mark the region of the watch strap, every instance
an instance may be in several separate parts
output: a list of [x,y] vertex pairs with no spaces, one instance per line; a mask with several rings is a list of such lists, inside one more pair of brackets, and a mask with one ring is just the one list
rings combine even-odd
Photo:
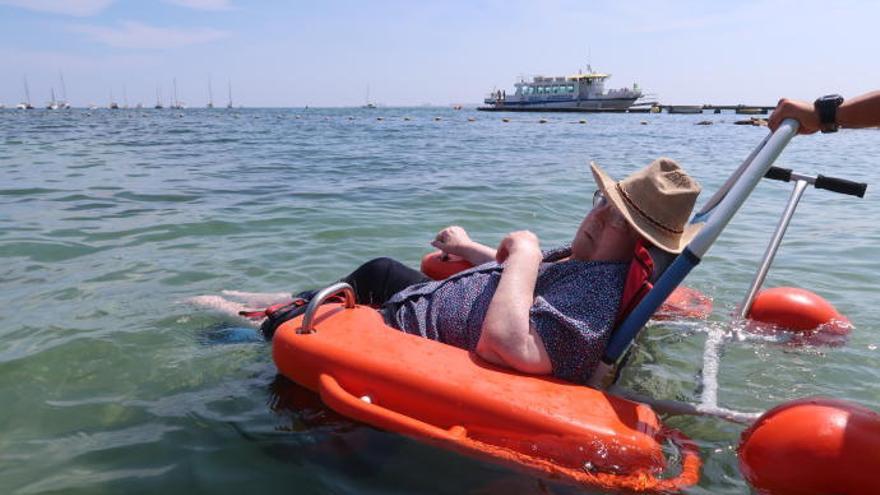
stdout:
[[821,132],[825,133],[836,132],[839,126],[837,122],[837,110],[844,100],[842,96],[835,94],[822,96],[814,102],[814,107],[819,119]]

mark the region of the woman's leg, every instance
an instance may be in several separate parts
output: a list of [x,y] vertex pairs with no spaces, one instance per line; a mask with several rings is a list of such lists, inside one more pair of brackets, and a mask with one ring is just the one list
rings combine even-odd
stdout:
[[424,274],[390,258],[385,257],[374,259],[365,263],[342,280],[354,287],[357,303],[375,306],[379,306],[385,303],[393,295],[411,285],[424,282],[431,281]]

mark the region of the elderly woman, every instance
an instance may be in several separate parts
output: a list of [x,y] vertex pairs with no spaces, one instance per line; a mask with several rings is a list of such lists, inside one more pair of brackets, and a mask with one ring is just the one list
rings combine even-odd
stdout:
[[[631,260],[639,246],[653,245],[670,253],[679,253],[698,230],[687,223],[700,188],[672,159],[662,158],[617,183],[595,164],[590,165],[598,187],[592,207],[578,227],[570,246],[542,253],[537,236],[528,231],[508,233],[496,250],[473,241],[461,227],[453,226],[441,230],[431,244],[446,253],[463,257],[476,266],[441,281],[429,281],[424,275],[387,257],[369,261],[342,280],[354,287],[358,303],[379,306],[387,323],[394,328],[473,351],[488,362],[533,374],[549,374],[574,382],[585,382],[597,364],[614,324]],[[277,325],[302,311],[309,294],[304,296],[282,310],[270,309],[262,333],[270,339]]]

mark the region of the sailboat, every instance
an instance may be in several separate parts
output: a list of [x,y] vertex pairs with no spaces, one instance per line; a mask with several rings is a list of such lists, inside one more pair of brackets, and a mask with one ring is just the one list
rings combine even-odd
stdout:
[[370,93],[369,86],[368,84],[366,91],[365,104],[362,108],[373,109],[377,108],[376,107],[375,103],[370,102]]
[[173,102],[171,108],[176,109],[183,109],[184,107],[183,103],[178,100],[177,89],[176,78],[174,78],[173,81],[173,91],[174,95]]
[[233,107],[233,103],[231,89],[231,81],[229,81],[228,84],[228,102],[226,106],[227,109],[232,109]]
[[210,78],[209,77],[208,85],[209,95],[209,99],[206,108],[210,109],[214,108],[213,100],[212,87]]
[[159,85],[157,83],[156,92],[156,97],[157,95],[156,103],[154,106],[155,109],[162,109],[164,108],[161,102],[161,90]]
[[51,99],[49,103],[47,104],[46,108],[50,110],[56,110],[60,108],[60,105],[56,98],[54,91],[54,88],[51,88]]
[[25,102],[20,103],[15,107],[18,109],[34,109],[30,101],[29,89],[27,79],[25,75],[24,80],[25,97],[26,96]]
[[119,108],[119,106],[115,101],[112,90],[111,88],[110,93],[110,102],[108,106],[109,109],[114,109],[114,110]]
[[58,103],[61,109],[70,109],[71,105],[67,99],[65,82],[63,76],[63,72],[62,74],[59,70],[59,74],[61,86],[61,99]]

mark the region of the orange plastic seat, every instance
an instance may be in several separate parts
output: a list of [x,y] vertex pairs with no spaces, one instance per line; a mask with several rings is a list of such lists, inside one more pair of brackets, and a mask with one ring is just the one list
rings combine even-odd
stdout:
[[[301,316],[280,326],[273,341],[273,359],[283,375],[320,394],[323,402],[339,413],[378,428],[393,431],[471,455],[517,466],[538,475],[607,489],[645,491],[673,491],[697,482],[700,463],[695,447],[680,434],[664,429],[655,413],[647,406],[615,397],[604,392],[547,377],[529,376],[493,366],[464,350],[388,328],[377,310],[361,306],[348,309],[338,304],[325,304],[319,308],[315,320],[315,333],[297,333],[303,322]],[[680,441],[684,455],[681,474],[668,479],[658,478],[667,465],[660,445],[670,437]]]

